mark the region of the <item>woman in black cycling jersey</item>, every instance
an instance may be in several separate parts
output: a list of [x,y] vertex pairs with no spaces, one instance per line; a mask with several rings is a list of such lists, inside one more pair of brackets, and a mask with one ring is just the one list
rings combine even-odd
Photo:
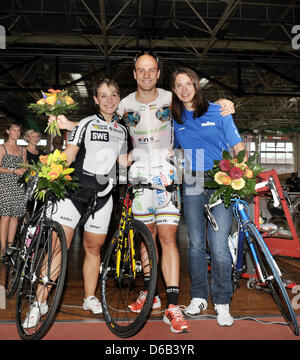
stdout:
[[[74,230],[82,215],[86,210],[87,200],[92,198],[94,193],[103,190],[106,186],[102,181],[113,168],[117,160],[122,167],[127,167],[127,134],[125,128],[117,122],[119,118],[116,112],[120,99],[120,93],[118,85],[112,80],[105,79],[100,81],[95,85],[94,100],[100,111],[96,114],[83,119],[78,123],[70,135],[64,152],[67,156],[68,165],[72,164],[75,169],[75,174],[79,179],[81,186],[79,191],[64,200],[58,201],[58,210],[53,216],[53,220],[57,221],[63,226],[66,236],[68,249],[74,234]],[[95,295],[99,274],[101,260],[100,255],[101,248],[105,241],[113,206],[112,195],[109,194],[103,198],[98,198],[92,214],[87,220],[84,226],[83,244],[85,252],[83,267],[84,291],[83,309],[88,310],[95,314],[102,313],[101,304]],[[34,327],[38,322],[40,317],[49,310],[45,299],[40,299],[40,305],[32,308],[28,315],[30,319],[23,322],[28,327]],[[68,120],[61,114],[57,118],[59,124]],[[49,122],[53,121],[54,117],[50,115]]]

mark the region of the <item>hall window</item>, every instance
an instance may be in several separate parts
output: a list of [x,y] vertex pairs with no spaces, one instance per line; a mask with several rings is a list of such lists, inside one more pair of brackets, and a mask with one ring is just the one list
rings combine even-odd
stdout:
[[260,148],[260,160],[261,164],[264,168],[269,169],[275,168],[278,173],[286,173],[294,171],[294,158],[293,151],[294,147],[293,142],[284,140],[273,140],[269,141],[262,141]]

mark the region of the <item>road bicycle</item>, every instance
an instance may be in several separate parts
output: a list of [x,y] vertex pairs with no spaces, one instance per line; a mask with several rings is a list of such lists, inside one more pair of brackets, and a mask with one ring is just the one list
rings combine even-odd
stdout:
[[[157,259],[155,246],[150,232],[144,223],[135,219],[132,214],[132,203],[135,197],[146,189],[154,189],[158,192],[158,196],[166,191],[167,197],[161,204],[156,204],[156,208],[166,206],[171,198],[171,193],[173,194],[175,185],[166,186],[149,183],[141,178],[135,178],[127,188],[125,193],[120,222],[119,227],[110,241],[100,270],[101,298],[104,319],[109,329],[116,335],[122,338],[127,338],[133,336],[141,329],[150,313],[152,307],[155,291],[157,279]],[[131,312],[127,306],[135,302],[141,293],[145,295],[145,300],[142,309],[136,313]],[[144,277],[147,277],[149,284],[145,292]]]
[[[233,212],[238,224],[237,240],[235,248],[231,253],[233,258],[232,273],[233,289],[235,290],[239,285],[241,275],[246,271],[245,260],[245,249],[250,253],[257,275],[257,280],[261,285],[265,287],[272,296],[278,308],[289,326],[295,335],[299,336],[299,329],[297,319],[294,310],[282,280],[282,273],[275,261],[263,239],[259,231],[250,217],[250,208],[247,202],[238,197],[234,197],[230,200],[233,202]],[[204,211],[211,225],[215,231],[218,231],[218,225],[212,213],[212,208],[222,203],[222,199],[219,200],[213,204],[205,204]],[[269,183],[273,196],[277,196],[272,183]],[[274,200],[278,204],[278,198]]]

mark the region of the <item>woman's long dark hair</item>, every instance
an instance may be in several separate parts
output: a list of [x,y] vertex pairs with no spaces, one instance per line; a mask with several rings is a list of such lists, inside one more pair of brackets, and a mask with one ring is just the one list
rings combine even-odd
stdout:
[[181,100],[177,96],[174,91],[175,85],[175,81],[178,74],[184,74],[188,76],[192,82],[195,89],[195,95],[193,101],[193,107],[194,111],[193,118],[199,117],[206,113],[208,109],[209,104],[202,92],[199,79],[196,73],[192,70],[185,67],[181,67],[173,72],[171,80],[172,91],[172,95],[171,112],[173,117],[176,122],[180,124],[185,123],[182,119],[182,113],[184,109],[184,106]]

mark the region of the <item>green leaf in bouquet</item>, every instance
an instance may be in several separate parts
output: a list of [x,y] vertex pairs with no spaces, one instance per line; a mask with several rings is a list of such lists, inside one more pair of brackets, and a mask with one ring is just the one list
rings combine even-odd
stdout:
[[214,164],[213,167],[215,168],[219,166],[220,160],[214,160]]
[[221,187],[218,189],[211,195],[209,203],[212,204],[216,202],[219,198],[221,198],[222,195],[226,189],[225,187]]
[[232,157],[228,151],[224,150],[222,154],[222,158],[225,160],[232,160]]
[[64,198],[65,190],[63,186],[62,186],[57,182],[50,182],[49,185],[49,189],[54,193],[57,198]]
[[226,208],[230,205],[232,196],[233,194],[233,189],[229,187],[227,187],[224,192],[223,194],[223,198],[224,204]]
[[246,149],[242,150],[238,153],[237,158],[237,163],[242,163],[245,157],[245,150]]
[[209,188],[217,188],[221,186],[218,184],[213,180],[209,180],[204,183],[204,187]]
[[254,154],[250,156],[246,162],[245,162],[248,167],[250,168],[251,165],[255,163],[257,158],[258,154],[256,151]]
[[48,188],[49,184],[50,183],[48,179],[43,177],[39,177],[39,178],[38,182],[37,187],[39,190],[43,189]]
[[212,178],[214,178],[214,176],[216,172],[217,171],[209,170],[205,173],[208,173],[206,174]]

